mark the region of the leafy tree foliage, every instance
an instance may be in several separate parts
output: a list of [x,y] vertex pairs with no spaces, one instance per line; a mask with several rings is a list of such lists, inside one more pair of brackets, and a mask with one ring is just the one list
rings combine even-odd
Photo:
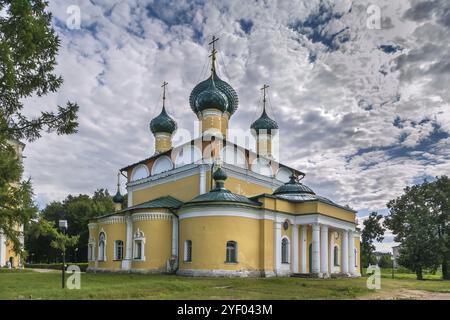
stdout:
[[[103,189],[96,190],[93,196],[83,195],[74,196],[70,195],[62,202],[52,202],[43,210],[40,215],[43,219],[51,222],[56,225],[58,221],[64,219],[68,221],[68,226],[67,235],[72,236],[78,236],[79,240],[76,246],[68,249],[66,258],[72,262],[85,262],[87,258],[87,245],[89,237],[88,226],[89,219],[101,215],[113,212],[114,210],[112,199],[108,191]],[[51,235],[40,235],[36,240],[36,233],[33,229],[27,232],[26,243],[26,247],[30,254],[29,261],[34,263],[41,262],[49,263],[54,262],[58,262],[60,258],[59,251],[50,249],[52,240]]]
[[424,268],[436,269],[442,261],[442,242],[440,238],[440,233],[439,214],[434,210],[435,206],[432,194],[433,186],[426,182],[421,185],[417,185],[404,188],[404,194],[388,203],[387,206],[391,213],[386,217],[385,224],[395,235],[394,241],[401,243],[400,251],[399,264],[414,271],[418,280],[423,279],[423,272]]
[[392,255],[388,253],[381,255],[378,261],[378,266],[381,268],[392,268],[393,266]]
[[374,262],[373,252],[375,251],[374,240],[379,242],[383,241],[384,237],[384,228],[380,222],[383,216],[376,213],[378,212],[372,212],[369,216],[363,223],[364,227],[361,234],[361,252],[362,266],[366,267]]
[[24,112],[24,102],[27,97],[35,96],[40,97],[57,91],[63,83],[62,78],[54,73],[60,41],[51,25],[52,14],[46,10],[48,2],[41,0],[0,0],[0,154],[0,228],[14,245],[16,253],[23,254],[20,245],[20,238],[22,234],[16,227],[24,225],[38,212],[32,201],[33,194],[30,181],[21,182],[22,170],[19,159],[10,145],[10,141],[24,140],[33,141],[41,137],[41,132],[54,132],[58,134],[70,134],[75,133],[78,125],[77,118],[78,104],[69,101],[65,106],[57,106],[57,111],[38,111],[35,116],[28,116],[33,113],[32,106],[26,106],[28,111]]

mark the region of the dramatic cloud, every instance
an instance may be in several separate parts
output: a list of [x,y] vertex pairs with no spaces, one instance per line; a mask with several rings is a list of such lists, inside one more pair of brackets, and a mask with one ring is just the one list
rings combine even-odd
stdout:
[[270,85],[270,113],[280,124],[280,160],[307,173],[304,181],[320,194],[359,210],[361,218],[372,210],[383,210],[387,201],[399,195],[405,186],[437,175],[450,174],[450,118],[449,114],[450,52],[450,4],[446,1],[372,1],[380,11],[380,29],[369,28],[368,19],[375,18],[366,1],[223,1],[175,1],[169,5],[164,1],[104,1],[78,1],[81,14],[81,28],[75,31],[67,27],[67,6],[60,1],[50,3],[55,27],[62,40],[58,69],[66,83],[57,95],[26,101],[29,106],[43,108],[70,100],[80,103],[80,127],[77,135],[67,137],[47,136],[26,147],[26,174],[32,177],[39,204],[62,198],[69,193],[90,193],[101,186],[113,189],[118,168],[147,157],[153,153],[153,140],[147,124],[160,110],[161,82],[169,81],[168,111],[182,127],[193,133],[196,119],[188,104],[188,97],[194,85],[208,76],[208,44],[213,34],[219,37],[219,72],[239,93],[240,105],[230,124],[231,128],[247,128],[261,110],[259,89],[264,82]]

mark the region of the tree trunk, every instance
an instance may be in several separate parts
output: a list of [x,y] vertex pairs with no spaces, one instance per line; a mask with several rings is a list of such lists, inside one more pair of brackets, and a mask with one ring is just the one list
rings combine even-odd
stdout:
[[416,279],[419,280],[423,280],[422,267],[420,266],[421,267],[417,267],[416,270]]
[[448,262],[446,258],[447,257],[445,257],[442,264],[442,276],[444,280],[450,280],[450,276],[448,268]]

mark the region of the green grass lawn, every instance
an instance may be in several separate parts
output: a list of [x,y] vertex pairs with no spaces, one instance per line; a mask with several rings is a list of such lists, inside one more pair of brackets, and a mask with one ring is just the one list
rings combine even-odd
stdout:
[[[0,299],[148,299],[354,299],[360,297],[369,298],[377,293],[366,288],[366,278],[342,279],[263,278],[193,278],[170,275],[107,274],[81,274],[81,290],[60,290],[61,276],[59,272],[40,273],[29,270],[0,270]],[[390,279],[387,275],[383,275],[381,292],[391,292],[401,288],[408,289],[450,293],[450,282],[436,279],[422,281],[418,281],[411,277],[400,277],[396,279]]]

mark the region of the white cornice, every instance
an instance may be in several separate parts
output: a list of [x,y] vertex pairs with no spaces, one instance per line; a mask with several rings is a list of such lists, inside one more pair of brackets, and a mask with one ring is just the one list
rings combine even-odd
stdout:
[[172,220],[174,214],[162,212],[145,212],[143,213],[136,213],[131,215],[133,223],[134,222],[140,221],[155,220],[168,220],[168,221]]
[[109,216],[104,218],[100,218],[98,221],[99,224],[111,224],[124,223],[126,222],[124,216],[114,215],[113,216]]

